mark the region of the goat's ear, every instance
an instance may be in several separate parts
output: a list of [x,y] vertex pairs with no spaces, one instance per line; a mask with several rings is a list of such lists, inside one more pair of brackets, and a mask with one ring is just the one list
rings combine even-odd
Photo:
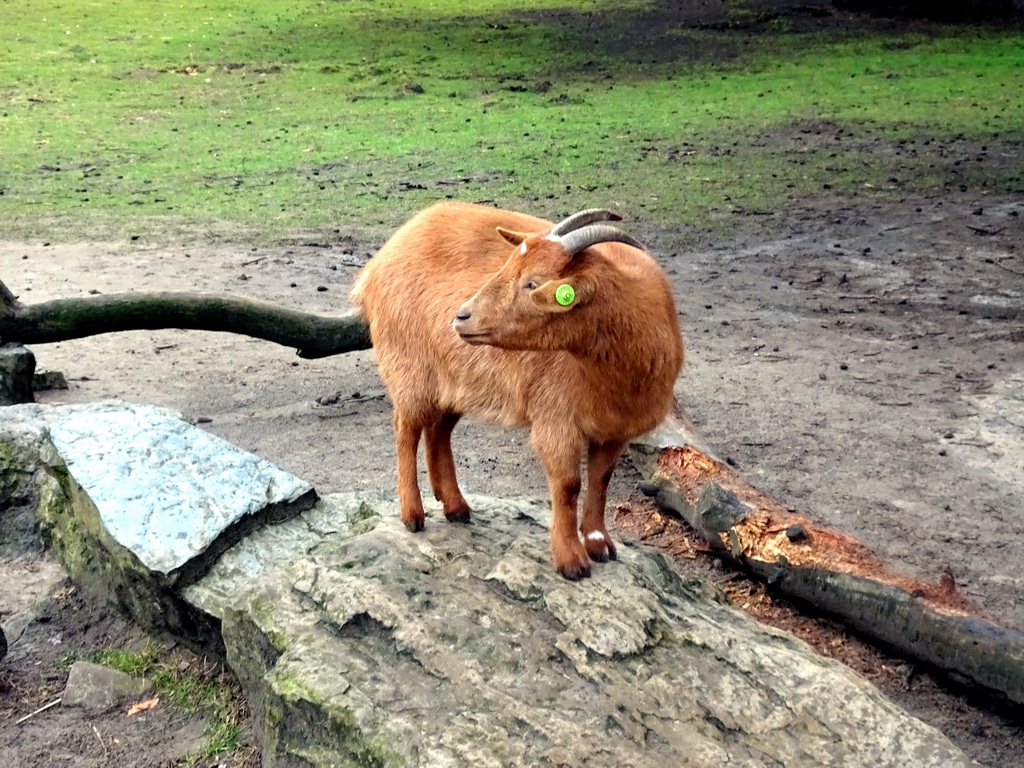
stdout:
[[546,282],[530,293],[531,298],[536,306],[544,311],[555,313],[565,312],[587,303],[591,300],[594,294],[594,287],[589,279],[582,277],[576,277],[571,279],[558,279]]
[[505,229],[505,228],[498,226],[496,229],[497,233],[506,241],[510,244],[516,246],[520,245],[529,235],[528,233],[521,233]]

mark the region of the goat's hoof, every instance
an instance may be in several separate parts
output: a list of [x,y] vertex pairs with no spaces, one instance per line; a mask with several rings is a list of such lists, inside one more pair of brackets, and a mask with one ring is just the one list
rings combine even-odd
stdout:
[[449,510],[446,507],[444,513],[446,518],[449,522],[458,523],[468,523],[471,521],[472,509],[464,502]]
[[577,581],[583,578],[587,578],[591,576],[591,570],[590,563],[584,559],[566,564],[558,565],[557,570],[563,577],[571,581]]
[[423,531],[425,527],[425,518],[423,514],[418,515],[420,516],[411,515],[407,517],[403,515],[402,517],[402,521],[408,530],[414,533]]
[[596,562],[604,562],[617,559],[616,549],[609,535],[605,532],[594,530],[584,535],[584,544],[588,555],[590,559]]

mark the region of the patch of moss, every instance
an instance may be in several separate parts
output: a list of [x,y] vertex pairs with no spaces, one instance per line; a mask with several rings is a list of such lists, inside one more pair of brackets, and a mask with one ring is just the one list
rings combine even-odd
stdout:
[[141,677],[153,669],[157,662],[157,655],[155,649],[149,648],[143,651],[132,651],[116,648],[105,648],[95,653],[90,660],[94,663],[111,667],[134,677]]
[[379,517],[379,514],[365,501],[361,501],[358,509],[356,513],[353,517],[354,522]]

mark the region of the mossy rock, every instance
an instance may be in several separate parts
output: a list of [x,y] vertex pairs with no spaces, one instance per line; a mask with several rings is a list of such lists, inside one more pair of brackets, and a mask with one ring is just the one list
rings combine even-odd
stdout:
[[[338,509],[340,530],[306,542],[294,559],[280,558],[222,603],[222,629],[229,660],[247,693],[266,766],[439,766],[572,765],[661,768],[687,758],[689,766],[766,765],[794,768],[829,766],[966,766],[970,762],[940,733],[903,713],[866,681],[787,634],[762,626],[726,604],[710,589],[682,580],[666,557],[624,542],[617,562],[595,565],[593,577],[575,584],[560,578],[548,562],[548,503],[475,498],[473,524],[447,524],[436,510],[423,534],[411,534],[401,525],[395,500],[371,503],[379,514],[371,530],[360,532],[358,496],[325,498]],[[229,553],[191,592],[202,589],[236,553]],[[297,518],[286,529],[306,525]]]

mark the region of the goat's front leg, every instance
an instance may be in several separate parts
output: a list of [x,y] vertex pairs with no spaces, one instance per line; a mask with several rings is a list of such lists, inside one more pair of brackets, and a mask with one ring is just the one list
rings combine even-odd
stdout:
[[446,413],[425,429],[425,450],[429,477],[435,499],[442,502],[445,516],[451,522],[469,523],[471,516],[471,509],[459,489],[451,446],[451,434],[460,418],[460,414]]
[[586,551],[592,560],[602,562],[616,559],[616,549],[607,530],[605,520],[605,510],[608,485],[625,443],[613,442],[601,444],[590,444],[588,451],[588,465],[587,490],[580,529]]
[[535,436],[535,447],[543,463],[548,480],[553,516],[550,538],[553,563],[559,573],[571,581],[591,576],[590,561],[586,550],[581,543],[577,529],[577,505],[581,487],[580,465],[581,450],[566,450],[564,445],[554,449],[538,443]]
[[422,531],[425,526],[425,515],[417,477],[417,452],[422,426],[406,417],[402,417],[396,409],[394,416],[394,428],[396,439],[398,474],[398,492],[402,522],[412,532]]

